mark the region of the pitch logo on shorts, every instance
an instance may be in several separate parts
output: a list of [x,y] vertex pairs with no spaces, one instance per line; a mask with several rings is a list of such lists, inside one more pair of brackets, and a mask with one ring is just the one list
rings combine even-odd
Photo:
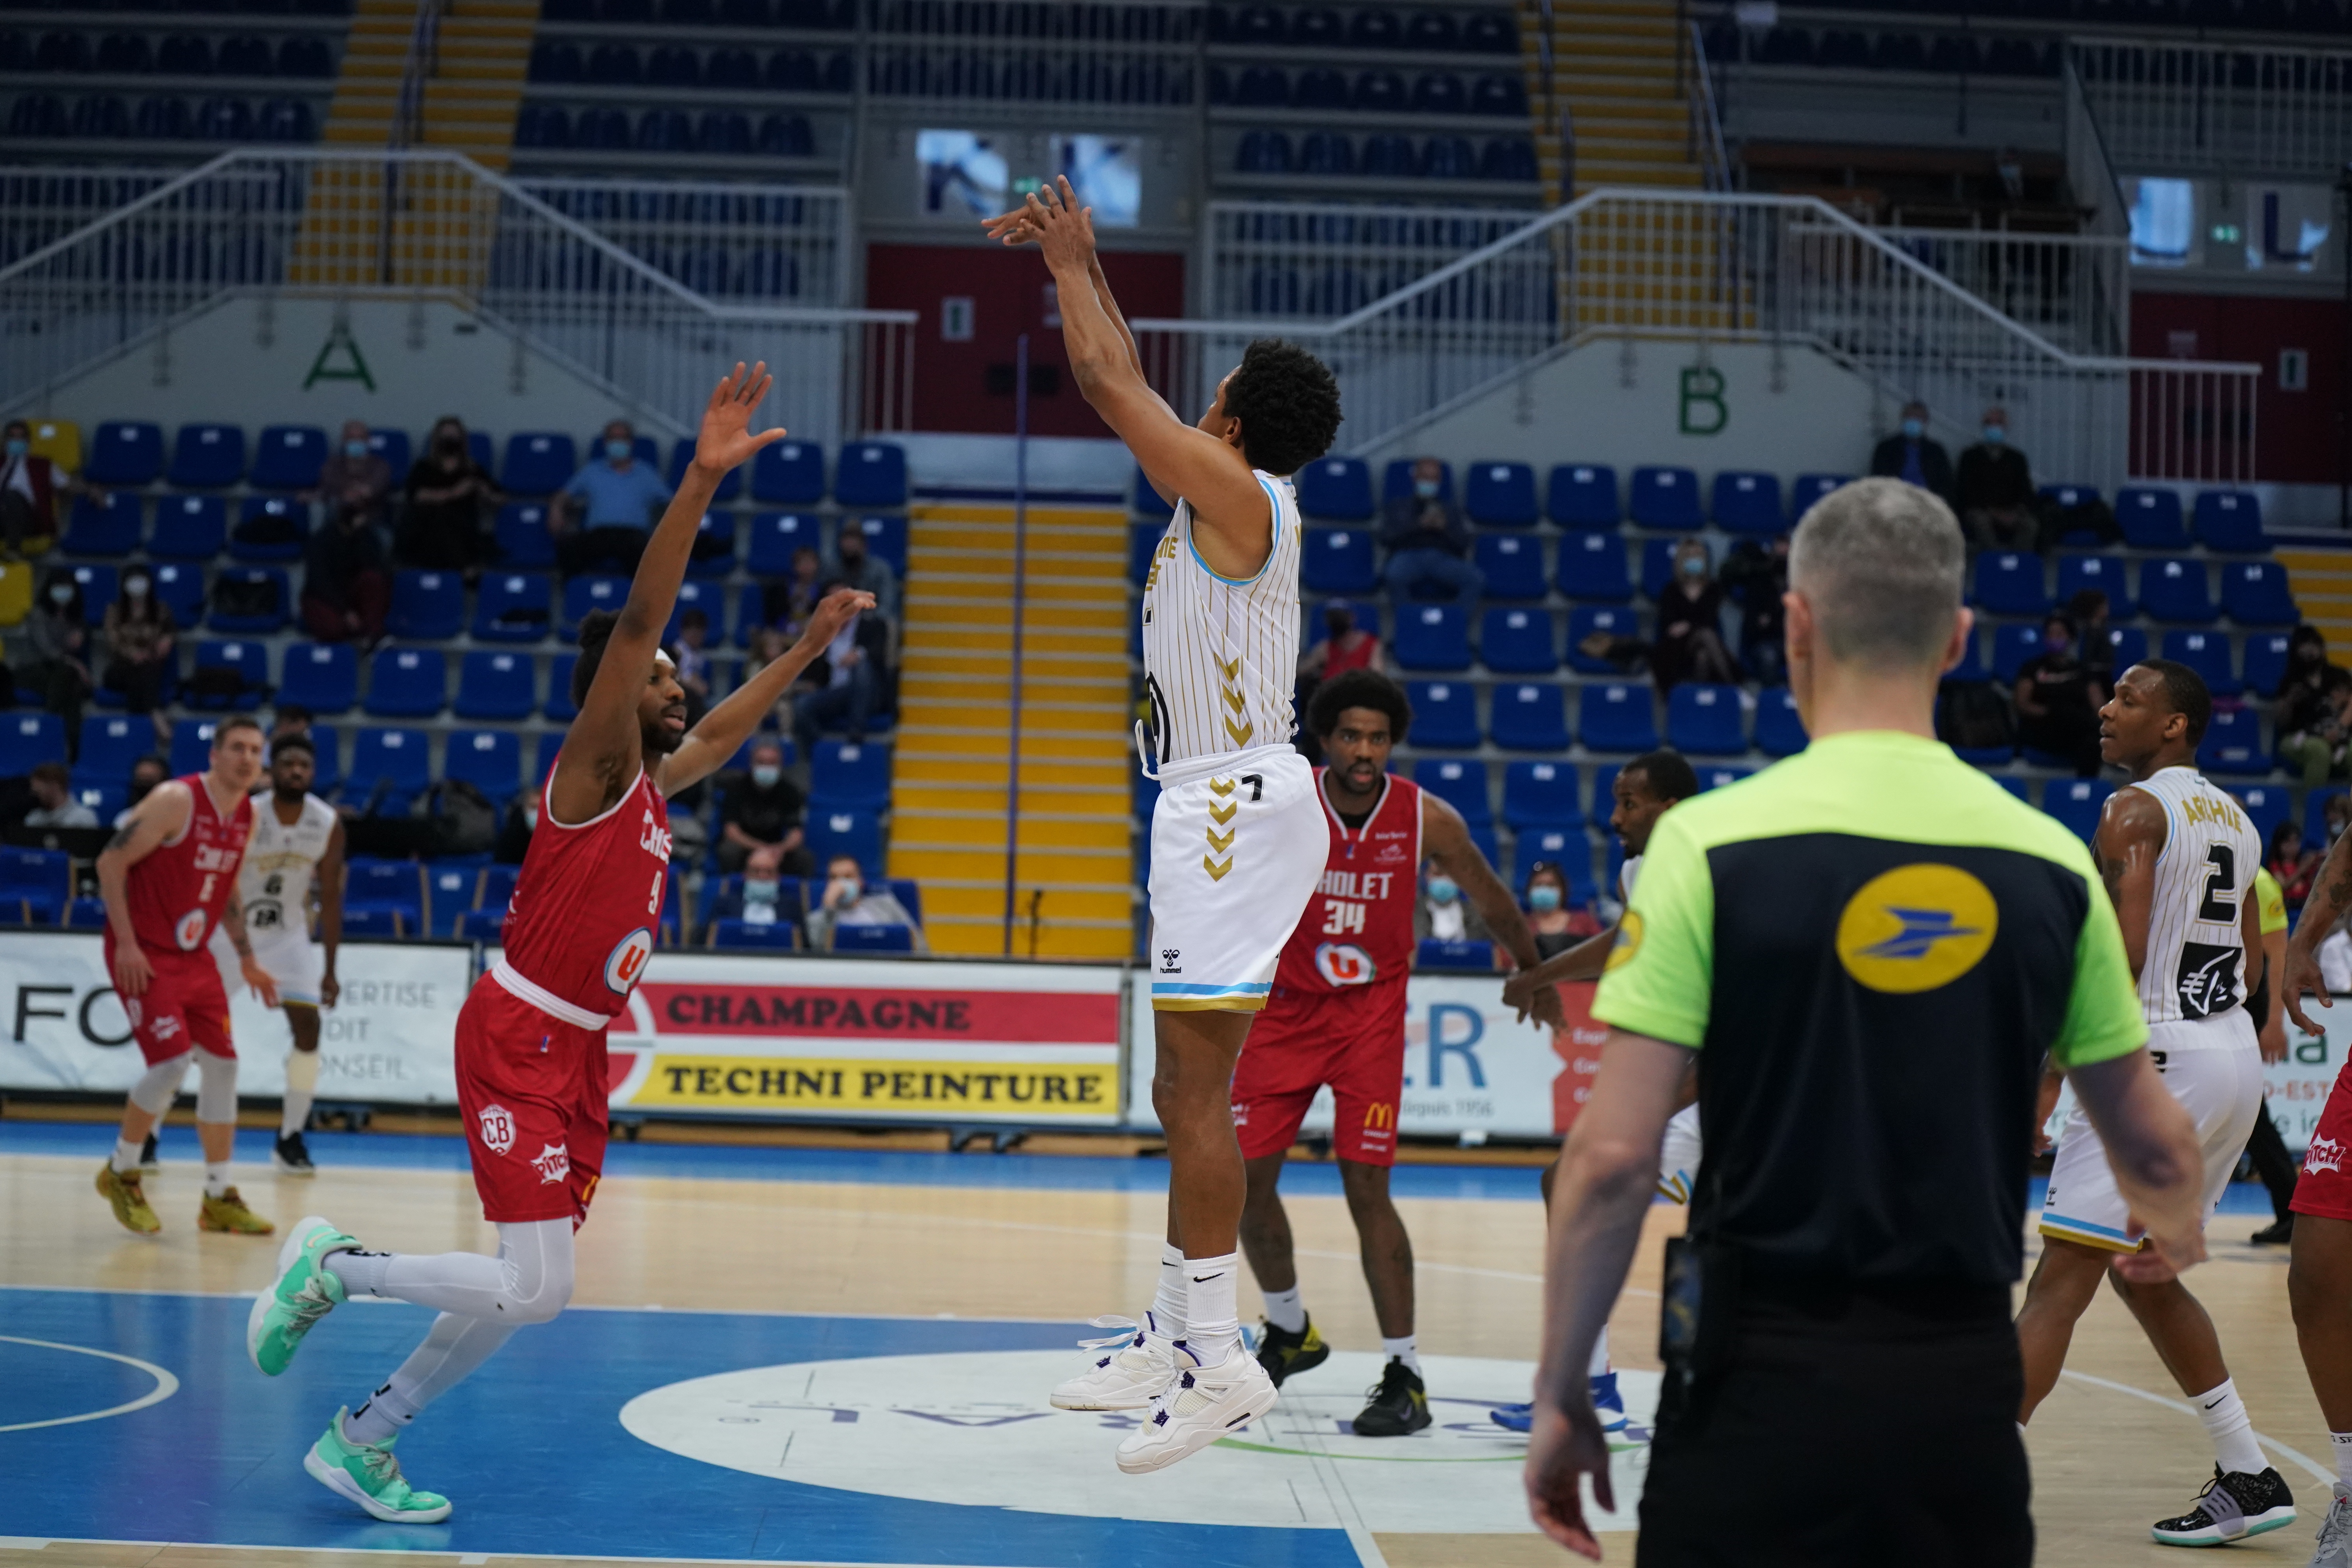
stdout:
[[539,1173],[543,1184],[560,1184],[567,1179],[570,1169],[567,1143],[543,1145],[542,1151],[530,1162]]
[[492,1104],[483,1108],[478,1115],[478,1133],[483,1145],[495,1154],[504,1155],[513,1148],[516,1128],[511,1113],[501,1105]]
[[1860,984],[1884,994],[1906,994],[1938,989],[1964,976],[1986,955],[1998,931],[1999,912],[1992,895],[1980,880],[1960,868],[1947,864],[1920,863],[1891,868],[1868,881],[1848,900],[1836,931],[1835,948],[1843,968]]
[[2315,1134],[2309,1142],[2302,1168],[2306,1174],[2323,1172],[2341,1172],[2346,1148],[2341,1142]]

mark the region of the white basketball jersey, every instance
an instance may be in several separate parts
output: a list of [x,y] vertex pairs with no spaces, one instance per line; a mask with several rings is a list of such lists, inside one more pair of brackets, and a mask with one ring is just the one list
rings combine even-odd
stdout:
[[1209,569],[1192,543],[1191,505],[1181,500],[1151,563],[1142,602],[1142,639],[1156,759],[1160,765],[1289,742],[1295,726],[1293,708],[1299,624],[1300,524],[1290,482],[1257,470],[1272,508],[1272,546],[1263,570],[1246,581],[1222,578]]
[[2242,1005],[2247,995],[2242,917],[2263,852],[2261,840],[2236,801],[2187,765],[2162,768],[2147,781],[2132,785],[2161,802],[2167,816],[2167,839],[2157,862],[2147,952],[2138,984],[2145,1017],[2151,1024],[2208,1017]]
[[317,866],[328,850],[337,819],[334,808],[314,795],[306,795],[300,815],[290,827],[280,823],[273,797],[267,791],[256,797],[252,829],[239,875],[239,894],[248,931],[256,938],[288,931],[307,940],[309,933],[308,904]]

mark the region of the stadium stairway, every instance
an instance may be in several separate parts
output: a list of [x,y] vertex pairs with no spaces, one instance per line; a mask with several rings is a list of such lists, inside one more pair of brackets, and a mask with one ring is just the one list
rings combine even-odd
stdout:
[[[1575,156],[1573,190],[1561,191],[1563,151],[1557,138],[1538,137],[1538,156],[1549,197],[1557,204],[1601,184],[1697,189],[1705,184],[1701,167],[1689,154],[1686,101],[1676,78],[1677,11],[1668,0],[1555,0],[1554,91],[1572,135]],[[1522,49],[1531,105],[1543,103],[1538,34],[1541,11],[1532,0],[1521,5]]]
[[[538,12],[533,0],[453,0],[440,20],[436,68],[426,82],[422,143],[453,149],[498,172],[507,169]],[[322,140],[329,143],[356,143],[380,147],[390,142],[416,9],[410,0],[357,0],[352,33]]]
[[1129,734],[1125,516],[1113,510],[1033,507],[1028,510],[1023,681],[1012,691],[1013,510],[987,502],[940,502],[911,507],[889,872],[922,881],[927,932],[935,952],[992,956],[1003,952],[1005,852],[1011,756],[1008,698],[1021,704],[1014,952],[1031,952],[1033,900],[1038,956],[1124,958],[1133,951],[1131,776],[1137,768]]
[[2336,663],[2346,662],[2347,650],[2352,650],[2352,551],[2338,549],[2305,550],[2279,549],[2274,557],[2288,569],[2290,593],[2305,621],[2318,627],[2326,638]]

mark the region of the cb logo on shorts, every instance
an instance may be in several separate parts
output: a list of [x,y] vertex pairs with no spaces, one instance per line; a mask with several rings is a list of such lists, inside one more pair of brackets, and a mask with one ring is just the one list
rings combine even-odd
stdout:
[[640,928],[623,940],[611,952],[604,966],[604,978],[608,989],[621,995],[627,995],[641,976],[653,947],[652,934],[647,928]]
[[515,1137],[515,1123],[510,1112],[499,1104],[484,1106],[478,1117],[479,1136],[483,1145],[495,1154],[504,1155],[513,1147]]

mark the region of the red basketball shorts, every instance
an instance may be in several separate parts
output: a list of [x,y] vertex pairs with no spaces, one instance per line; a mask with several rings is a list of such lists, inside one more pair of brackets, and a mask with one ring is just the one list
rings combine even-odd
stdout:
[[1393,1164],[1403,1077],[1406,990],[1402,981],[1327,993],[1275,985],[1265,1008],[1255,1016],[1238,1062],[1232,1091],[1233,1116],[1244,1158],[1257,1160],[1290,1148],[1318,1089],[1328,1085],[1335,1098],[1334,1151],[1341,1159],[1384,1166]]
[[2347,1064],[2334,1084],[2308,1143],[2290,1206],[2293,1212],[2352,1222],[2352,1088],[2347,1088],[2347,1078],[2352,1078],[2352,1064]]
[[570,1218],[583,1224],[600,1176],[607,1137],[609,1089],[604,1031],[582,1029],[541,1011],[486,974],[473,988],[458,1016],[456,1033],[456,1078],[471,1164],[485,1218],[495,1223]]
[[[217,1058],[235,1058],[228,1000],[217,966],[208,951],[201,949],[192,954],[148,952],[153,977],[141,996],[118,996],[145,1062],[151,1067],[185,1054],[192,1048],[200,1048]],[[104,948],[110,973],[112,968],[113,943],[110,935]]]

